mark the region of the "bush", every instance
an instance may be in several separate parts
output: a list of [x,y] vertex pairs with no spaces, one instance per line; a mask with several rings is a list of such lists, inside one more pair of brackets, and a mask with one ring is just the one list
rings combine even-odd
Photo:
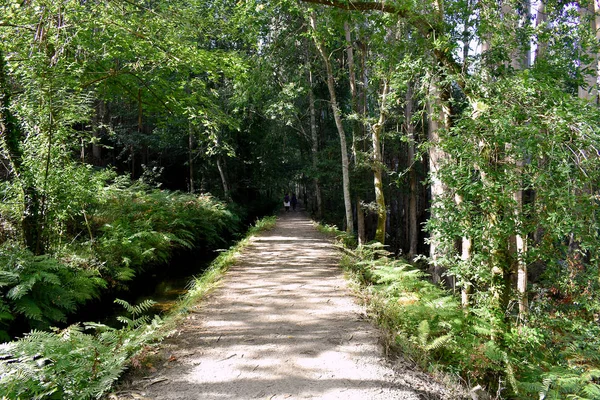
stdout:
[[502,330],[497,329],[502,322],[489,322],[494,317],[486,307],[463,309],[455,296],[427,281],[424,273],[401,260],[392,258],[378,243],[346,250],[342,262],[360,284],[377,322],[389,332],[392,346],[425,368],[438,369],[460,376],[463,381],[481,385],[491,391],[501,394],[501,398],[527,398],[600,400],[600,357],[597,350],[600,346],[600,329],[597,324],[578,317],[572,312],[560,311],[549,312],[545,308],[532,310],[529,323],[515,326],[504,325]]
[[176,249],[213,249],[225,245],[228,241],[240,228],[239,218],[227,209],[225,204],[208,195],[195,196],[188,194],[151,189],[141,184],[125,187],[114,186],[107,189],[104,202],[90,217],[93,235],[91,241],[96,257],[104,263],[106,270],[111,279],[118,282],[130,280],[137,273],[154,264],[166,262]]
[[40,329],[46,329],[53,323],[65,321],[68,314],[74,312],[78,305],[99,295],[99,290],[105,286],[105,282],[99,275],[98,270],[81,268],[73,263],[69,264],[59,259],[44,255],[40,256],[35,256],[29,251],[11,243],[4,243],[0,249],[0,339],[7,339],[8,323],[18,315],[28,320],[31,326]]
[[[148,324],[138,323],[139,318],[135,318],[139,313],[134,313],[131,318],[122,319],[131,322],[121,329],[115,329],[99,324],[73,325],[65,329],[52,332],[33,331],[20,340],[0,345],[0,399],[46,399],[83,400],[100,398],[113,384],[127,367],[130,359],[164,334],[159,329],[163,323],[157,316]],[[132,306],[123,304],[129,311],[141,311],[149,305]],[[97,330],[96,334],[87,334],[84,330]]]

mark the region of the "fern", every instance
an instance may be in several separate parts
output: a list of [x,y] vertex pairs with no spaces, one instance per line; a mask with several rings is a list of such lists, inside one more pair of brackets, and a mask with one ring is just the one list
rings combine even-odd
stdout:
[[[160,329],[162,321],[156,317],[150,324],[133,329],[128,328],[117,330],[98,324],[89,324],[83,328],[75,324],[61,331],[49,332],[34,331],[18,341],[0,345],[0,399],[37,399],[58,398],[68,400],[82,400],[99,398],[110,389],[113,384],[127,367],[129,359],[143,348],[162,336]],[[97,334],[85,334],[84,328],[97,330]],[[132,307],[137,311],[143,309],[139,307]]]
[[6,317],[6,313],[22,315],[29,320],[31,325],[43,328],[48,326],[52,323],[65,320],[67,314],[76,310],[79,305],[92,298],[97,296],[99,288],[103,287],[104,281],[98,277],[96,271],[77,268],[72,268],[59,260],[48,256],[35,256],[28,251],[17,246],[6,245],[0,253],[0,294],[4,298],[0,303],[5,305],[0,308],[0,322]]
[[442,348],[450,342],[453,336],[450,334],[440,336],[430,341],[431,330],[429,322],[426,320],[424,320],[419,323],[417,330],[418,335],[414,338],[416,342],[422,350],[426,352],[430,352],[438,350]]
[[124,307],[125,311],[130,314],[130,317],[121,316],[117,317],[118,321],[124,324],[126,328],[130,329],[139,327],[148,324],[150,321],[150,317],[143,314],[149,311],[156,302],[152,300],[148,299],[144,301],[137,305],[132,305],[126,301],[121,299],[115,299],[115,303],[120,305]]

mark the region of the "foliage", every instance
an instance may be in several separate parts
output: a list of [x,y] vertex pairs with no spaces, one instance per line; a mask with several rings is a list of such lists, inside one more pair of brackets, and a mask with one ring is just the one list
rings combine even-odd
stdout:
[[567,398],[598,399],[597,381],[600,359],[597,354],[599,331],[595,323],[569,319],[545,314],[536,314],[530,326],[507,327],[499,332],[490,319],[489,311],[483,307],[467,311],[462,309],[455,296],[428,282],[424,273],[400,260],[393,258],[377,243],[346,250],[342,262],[362,287],[363,294],[378,322],[390,333],[392,346],[424,367],[441,370],[458,375],[467,382],[483,384],[490,390],[501,392],[508,398]]
[[104,265],[108,276],[117,281],[125,281],[130,279],[138,272],[154,264],[167,261],[171,254],[178,248],[190,249],[195,247],[209,249],[221,246],[239,229],[240,223],[238,217],[227,209],[226,205],[207,195],[200,196],[154,189],[139,183],[133,186],[117,184],[107,189],[104,194],[105,198],[101,208],[92,213],[90,221],[94,238],[90,240],[92,248]]
[[[150,323],[135,327],[131,325],[118,330],[100,324],[72,325],[65,329],[52,332],[33,331],[20,340],[0,345],[0,396],[4,399],[20,399],[24,398],[35,399],[98,399],[110,388],[127,367],[130,358],[163,335],[160,330],[162,321],[156,316]],[[96,334],[87,334],[84,330],[97,330]]]
[[98,296],[100,291],[106,284],[100,275],[98,269],[80,268],[75,260],[66,261],[48,256],[35,256],[29,251],[11,243],[4,243],[0,249],[0,312],[0,327],[7,328],[7,323],[17,316],[27,319],[31,326],[39,329],[47,328],[52,324],[59,322],[65,322],[67,315],[74,312],[78,306],[91,299]]
[[354,235],[344,231],[340,231],[335,225],[321,224],[317,224],[317,229],[321,232],[335,237],[337,242],[342,246],[346,248],[353,248],[357,246],[357,240]]
[[137,328],[141,326],[146,325],[150,323],[150,317],[147,315],[145,315],[152,307],[156,302],[150,299],[148,299],[139,304],[135,305],[130,305],[127,301],[120,299],[115,299],[115,303],[121,305],[130,316],[129,317],[123,316],[117,317],[118,321],[124,324],[125,327],[130,328]]
[[[0,397],[8,399],[69,399],[78,400],[99,398],[109,390],[121,375],[134,361],[136,355],[145,353],[149,347],[161,339],[169,332],[169,328],[180,314],[184,313],[211,288],[222,274],[236,260],[236,255],[249,241],[243,240],[225,252],[221,253],[211,264],[209,268],[197,279],[176,310],[164,320],[156,316],[152,320],[145,314],[153,304],[150,299],[134,306],[120,299],[114,301],[123,306],[128,315],[119,317],[124,327],[118,330],[99,323],[87,323],[82,326],[74,325],[62,330],[56,329],[52,332],[33,331],[21,339],[0,346]],[[275,223],[275,217],[269,217],[258,221],[248,233],[248,237],[273,227]],[[96,330],[95,334],[84,333],[87,330]]]
[[33,328],[44,329],[57,323],[64,323],[68,315],[76,311],[78,306],[99,295],[108,286],[121,285],[144,270],[168,260],[173,253],[179,249],[203,251],[220,247],[236,234],[241,225],[238,216],[228,210],[226,205],[207,195],[197,196],[153,189],[142,183],[133,185],[120,178],[108,187],[101,187],[94,192],[88,187],[86,210],[74,217],[72,213],[65,213],[67,224],[60,239],[68,244],[54,245],[55,253],[37,256],[14,241],[5,242],[0,249],[0,332],[5,340],[10,321],[17,317]]
[[255,222],[250,228],[247,233],[247,236],[251,236],[271,229],[276,225],[277,217],[273,216],[268,216],[260,219]]

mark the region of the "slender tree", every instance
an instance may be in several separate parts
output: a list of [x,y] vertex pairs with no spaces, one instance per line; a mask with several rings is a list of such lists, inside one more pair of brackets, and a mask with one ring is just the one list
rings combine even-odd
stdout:
[[316,16],[314,12],[311,12],[309,18],[312,36],[316,47],[326,67],[327,81],[327,85],[330,97],[330,102],[335,122],[339,137],[340,143],[342,162],[342,172],[343,194],[346,217],[346,232],[353,232],[354,227],[350,193],[349,167],[348,152],[344,127],[335,89],[335,82],[332,65],[330,59],[325,51],[324,44],[318,36],[317,31]]

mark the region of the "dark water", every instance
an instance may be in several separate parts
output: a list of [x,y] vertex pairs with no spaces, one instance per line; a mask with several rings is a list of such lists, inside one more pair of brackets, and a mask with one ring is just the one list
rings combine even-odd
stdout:
[[135,278],[118,288],[113,288],[104,292],[101,298],[89,302],[76,313],[69,318],[69,324],[77,322],[99,322],[117,328],[123,326],[116,318],[121,315],[130,317],[121,305],[114,303],[114,299],[123,299],[133,306],[149,299],[157,303],[148,311],[148,315],[164,314],[170,310],[192,285],[194,278],[202,274],[217,254],[200,254],[196,252],[190,252],[177,255],[166,265],[157,266],[140,274]]

